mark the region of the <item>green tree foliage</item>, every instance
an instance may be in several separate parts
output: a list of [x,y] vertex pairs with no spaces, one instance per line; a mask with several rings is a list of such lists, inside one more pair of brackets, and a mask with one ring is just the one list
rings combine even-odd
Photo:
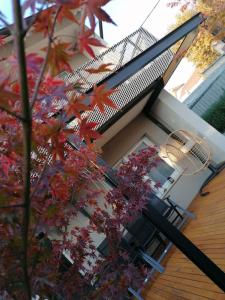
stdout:
[[225,93],[221,98],[206,111],[202,117],[203,119],[220,132],[223,133],[225,132]]

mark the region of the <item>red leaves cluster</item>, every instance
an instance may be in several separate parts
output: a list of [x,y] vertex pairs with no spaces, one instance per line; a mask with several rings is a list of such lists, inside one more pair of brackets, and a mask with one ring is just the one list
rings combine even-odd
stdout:
[[[24,272],[21,258],[27,250],[28,256],[28,273],[33,294],[42,298],[60,297],[71,300],[75,293],[81,295],[80,299],[94,299],[101,295],[107,299],[115,296],[118,300],[133,280],[131,274],[137,271],[134,266],[127,263],[122,265],[118,264],[121,253],[114,247],[120,243],[121,228],[131,217],[128,211],[142,210],[148,188],[147,182],[142,181],[141,177],[147,169],[150,151],[133,158],[119,173],[122,179],[119,187],[106,196],[101,185],[104,169],[98,166],[97,160],[98,154],[92,142],[100,136],[96,130],[97,124],[88,120],[88,113],[97,107],[104,114],[106,107],[117,108],[110,96],[116,91],[108,88],[104,85],[94,86],[90,97],[82,94],[79,83],[67,83],[57,77],[62,71],[73,72],[69,61],[75,53],[73,40],[59,38],[54,32],[55,23],[58,27],[65,19],[80,25],[77,43],[80,52],[86,52],[92,57],[96,56],[92,47],[104,47],[102,43],[93,35],[96,17],[101,21],[114,23],[103,8],[110,0],[25,0],[22,6],[24,13],[28,10],[37,15],[30,18],[33,30],[31,34],[41,33],[49,45],[42,49],[42,55],[26,52],[26,75],[32,120],[31,152],[30,201],[30,221],[28,231],[28,249],[23,248],[24,230],[23,220],[24,170],[23,125],[27,120],[23,119],[21,105],[22,101],[20,95],[24,87],[19,85],[17,56],[13,52],[6,60],[8,67],[0,72],[0,164],[1,173],[0,186],[0,232],[1,236],[0,249],[1,253],[0,268],[0,297],[26,299],[26,290],[24,286]],[[108,259],[99,258],[97,254],[95,236],[100,234],[108,238],[112,252]],[[110,71],[111,63],[105,63],[96,68],[87,68],[86,73],[93,74]],[[70,269],[62,270],[62,254],[64,250],[74,262]],[[71,116],[76,116],[76,128],[69,127],[66,122]],[[73,11],[78,8],[83,9],[83,17],[79,20]],[[94,292],[89,286],[99,277],[98,287]],[[29,29],[29,22],[22,22],[26,28],[20,35],[25,35]],[[110,263],[113,267],[109,273],[105,274],[105,268]],[[91,29],[86,29],[85,20],[90,19]],[[124,200],[124,192],[131,197],[129,203]],[[0,46],[4,47],[5,37],[0,36]],[[45,67],[45,51],[50,48]],[[79,211],[86,209],[90,219]],[[39,12],[46,2],[49,8]],[[103,206],[100,199],[105,198]],[[6,208],[11,205],[18,207]],[[124,262],[126,256],[123,252]]]

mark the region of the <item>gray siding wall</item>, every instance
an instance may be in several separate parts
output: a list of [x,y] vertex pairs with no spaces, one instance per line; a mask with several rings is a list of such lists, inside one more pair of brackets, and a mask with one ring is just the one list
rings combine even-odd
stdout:
[[215,103],[219,100],[219,99],[225,92],[225,55],[222,55],[218,60],[211,65],[208,69],[204,71],[204,75],[205,79],[191,94],[184,102],[185,104],[197,114],[201,116]]
[[203,94],[197,99],[195,101],[191,106],[190,104],[190,108],[199,115],[201,116],[216,102],[217,102],[222,95],[225,94],[225,69],[211,84]]

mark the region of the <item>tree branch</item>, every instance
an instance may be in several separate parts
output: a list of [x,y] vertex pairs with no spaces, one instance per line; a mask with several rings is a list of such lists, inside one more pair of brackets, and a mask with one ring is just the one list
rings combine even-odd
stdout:
[[14,112],[11,111],[6,108],[0,106],[0,110],[4,111],[5,112],[11,116],[16,118],[21,121],[24,121],[23,117],[19,115]]
[[30,185],[31,163],[31,141],[32,123],[32,119],[30,111],[29,96],[27,79],[26,66],[26,62],[25,49],[23,37],[23,25],[21,8],[20,4],[20,0],[13,0],[13,11],[15,28],[14,29],[14,39],[16,50],[16,54],[18,62],[18,72],[20,87],[20,93],[22,104],[22,113],[23,121],[22,119],[23,133],[23,155],[24,159],[23,164],[23,199],[24,205],[23,224],[22,229],[23,251],[24,251],[23,256],[22,264],[24,276],[24,285],[27,298],[29,300],[32,298],[32,294],[29,276],[28,267],[28,240],[30,217]]
[[58,6],[54,19],[51,31],[48,38],[48,44],[45,58],[40,71],[37,81],[36,81],[34,90],[33,95],[31,101],[31,109],[33,108],[36,101],[38,92],[41,84],[42,82],[43,76],[46,69],[47,64],[52,42],[53,42],[53,38],[55,29],[56,21],[61,8],[61,6]]

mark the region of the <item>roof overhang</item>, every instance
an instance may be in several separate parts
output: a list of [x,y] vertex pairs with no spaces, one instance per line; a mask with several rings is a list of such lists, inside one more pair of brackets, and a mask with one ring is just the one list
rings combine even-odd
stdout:
[[[140,29],[119,43],[109,49],[100,55],[95,59],[89,62],[75,72],[67,80],[74,81],[86,76],[81,76],[87,67],[97,68],[103,63],[113,63],[110,58],[116,62],[111,71],[107,74],[103,76],[98,74],[89,79],[88,86],[86,93],[87,96],[85,100],[88,105],[90,101],[90,96],[93,90],[94,85],[100,86],[104,84],[107,89],[112,89],[116,88],[120,91],[112,95],[112,99],[117,106],[117,109],[113,109],[107,108],[103,115],[97,108],[89,114],[89,120],[98,123],[97,130],[103,133],[116,123],[120,118],[124,118],[127,113],[142,101],[144,97],[152,91],[151,96],[149,101],[154,102],[162,88],[172,75],[177,66],[192,43],[197,34],[197,28],[204,20],[203,14],[199,13],[160,40],[158,41],[149,33],[143,29]],[[169,48],[182,39],[184,39],[177,53],[173,55]],[[131,59],[126,59],[126,53],[130,53],[131,50],[127,49],[128,44],[133,45],[133,53],[135,53]],[[119,57],[115,57],[115,53],[120,54]],[[73,121],[69,119],[68,123]]]

